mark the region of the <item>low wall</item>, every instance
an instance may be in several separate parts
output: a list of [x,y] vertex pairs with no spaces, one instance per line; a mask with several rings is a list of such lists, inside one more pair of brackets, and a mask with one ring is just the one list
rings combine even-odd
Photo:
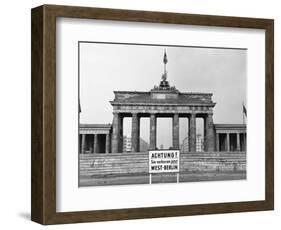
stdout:
[[[101,177],[113,175],[130,174],[147,175],[149,166],[148,161],[149,160],[147,152],[138,153],[98,154],[80,154],[80,176]],[[221,172],[246,171],[246,156],[245,152],[213,152],[201,153],[195,152],[197,153],[181,153],[180,158],[180,172]]]

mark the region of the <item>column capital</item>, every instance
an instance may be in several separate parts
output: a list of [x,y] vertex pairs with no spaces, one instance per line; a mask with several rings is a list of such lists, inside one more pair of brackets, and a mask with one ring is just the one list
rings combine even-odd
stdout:
[[191,112],[190,115],[190,117],[194,118],[195,116],[196,118],[196,112]]
[[205,119],[212,118],[213,117],[213,113],[207,112],[202,114],[204,115],[202,116],[204,120]]

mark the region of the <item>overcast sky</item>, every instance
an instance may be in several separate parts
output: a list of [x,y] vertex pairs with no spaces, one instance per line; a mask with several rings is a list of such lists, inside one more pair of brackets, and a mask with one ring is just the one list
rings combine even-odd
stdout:
[[[167,68],[168,74],[168,80],[171,86],[175,86],[180,92],[192,92],[213,93],[213,101],[217,103],[214,109],[214,123],[242,123],[242,102],[246,103],[246,70],[247,50],[188,47],[156,46],[136,45],[112,44],[88,43],[80,43],[80,100],[82,111],[80,115],[80,123],[112,123],[112,107],[109,101],[114,99],[113,90],[130,91],[148,91],[152,89],[154,85],[159,85],[163,71],[163,57],[164,49],[166,49],[168,58]],[[172,119],[166,119],[162,118],[157,120],[157,145],[163,144],[165,148],[170,147],[172,142]],[[148,142],[149,139],[149,119],[141,119],[141,137]],[[180,119],[180,142],[187,134],[187,119]],[[130,136],[131,132],[131,124],[130,119],[125,119],[124,126],[124,134]],[[202,121],[198,122],[198,132],[202,133]]]

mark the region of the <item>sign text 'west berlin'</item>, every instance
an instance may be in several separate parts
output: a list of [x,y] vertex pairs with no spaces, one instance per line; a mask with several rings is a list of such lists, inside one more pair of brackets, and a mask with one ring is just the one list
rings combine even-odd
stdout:
[[149,151],[149,173],[156,173],[179,172],[179,167],[180,151],[178,150],[152,150],[154,151]]

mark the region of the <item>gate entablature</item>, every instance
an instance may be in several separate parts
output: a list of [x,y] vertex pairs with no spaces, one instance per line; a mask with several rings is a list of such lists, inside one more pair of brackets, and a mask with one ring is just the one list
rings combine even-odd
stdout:
[[115,96],[114,100],[110,102],[113,107],[113,112],[126,113],[136,112],[141,113],[177,113],[181,114],[192,113],[212,113],[215,104],[212,100],[212,94],[206,93],[182,93],[178,92],[175,97],[175,94],[167,93],[163,90],[158,93],[156,97],[154,91],[145,92],[129,91],[114,91]]

